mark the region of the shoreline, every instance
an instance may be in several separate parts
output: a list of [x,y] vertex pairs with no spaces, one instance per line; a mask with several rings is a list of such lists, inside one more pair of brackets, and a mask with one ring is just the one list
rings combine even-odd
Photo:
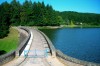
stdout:
[[59,26],[32,26],[32,27],[40,29],[51,29],[64,28],[100,28],[100,24],[99,26],[93,25],[72,25],[74,26],[70,25],[61,25]]
[[[91,62],[78,59],[67,55],[60,51],[56,49],[55,48],[56,54],[57,58],[58,56],[59,61],[60,61],[66,65],[71,66],[71,65],[78,66],[99,66],[100,64],[100,63]],[[49,45],[51,45],[50,43]],[[50,40],[50,39],[49,38],[49,40]],[[51,49],[52,49],[52,48],[51,47]]]

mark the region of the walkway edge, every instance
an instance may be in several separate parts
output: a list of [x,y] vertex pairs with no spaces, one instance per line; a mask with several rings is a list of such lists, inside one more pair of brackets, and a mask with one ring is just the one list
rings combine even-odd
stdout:
[[52,57],[56,57],[56,50],[49,38],[41,31],[37,29],[36,30],[41,33],[47,42],[48,45],[50,49],[50,54],[51,52]]
[[24,56],[25,55],[25,51],[28,51],[26,54],[27,55],[29,51],[28,50],[29,50],[32,43],[33,35],[31,31],[30,34],[31,32],[31,36],[28,43],[27,44],[21,55],[22,56]]

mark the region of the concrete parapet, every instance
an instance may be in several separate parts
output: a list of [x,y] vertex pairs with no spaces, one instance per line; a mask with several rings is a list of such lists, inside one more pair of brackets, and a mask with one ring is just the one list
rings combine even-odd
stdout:
[[54,46],[50,40],[44,33],[37,29],[37,31],[41,33],[44,37],[47,42],[48,46],[49,46],[50,52],[52,56],[52,57],[56,57],[56,50]]
[[22,41],[21,43],[17,49],[16,52],[16,57],[21,55],[21,54],[25,48],[31,36],[31,34],[28,28],[24,27],[21,27],[19,28],[25,30],[28,34],[27,39],[26,37],[24,41],[23,39],[23,43]]
[[[49,46],[50,52],[53,58],[54,57],[58,57],[61,62],[62,62],[67,66],[67,65],[66,62],[67,61],[74,64],[73,65],[76,64],[74,65],[76,66],[100,66],[100,64],[91,62],[89,62],[81,60],[68,56],[64,54],[59,50],[56,50],[54,46],[50,40],[44,33],[37,29],[37,31],[39,31],[44,37],[47,42],[48,46]],[[68,66],[73,66],[71,65],[69,65]],[[45,47],[47,47],[46,45]]]
[[15,51],[12,51],[10,52],[0,56],[0,65],[1,65],[10,61],[15,58]]
[[16,50],[10,52],[0,56],[0,66],[4,64],[5,63],[9,62],[10,61],[16,57],[20,56],[22,52],[26,46],[31,36],[31,34],[28,28],[24,27],[21,27],[19,28],[25,30],[28,34],[28,36],[21,42]]
[[56,51],[56,56],[65,60],[64,62],[63,60],[63,63],[66,63],[66,61],[69,61],[76,64],[80,64],[80,66],[82,65],[85,66],[100,66],[100,64],[96,63],[89,62],[80,60],[66,55],[64,54],[59,50]]

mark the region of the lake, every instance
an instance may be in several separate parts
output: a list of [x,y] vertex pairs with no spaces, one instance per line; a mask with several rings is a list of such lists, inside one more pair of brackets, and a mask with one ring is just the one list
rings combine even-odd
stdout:
[[43,31],[50,39],[54,45],[56,49],[58,49],[63,52],[63,53],[67,55],[78,59],[87,61],[91,62],[100,63],[100,28],[61,28],[57,29],[41,29],[41,31]]

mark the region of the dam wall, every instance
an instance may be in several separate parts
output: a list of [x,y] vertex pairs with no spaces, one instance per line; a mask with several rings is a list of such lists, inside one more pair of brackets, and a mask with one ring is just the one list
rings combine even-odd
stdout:
[[[16,57],[20,56],[22,52],[26,46],[31,36],[31,34],[28,28],[23,27],[19,27],[19,29],[21,29],[28,33],[25,39],[21,40],[23,41],[19,43],[21,44],[17,44],[19,45],[17,49],[12,51],[0,56],[0,66],[12,60]],[[24,36],[25,34],[26,33],[21,32],[21,36]],[[23,33],[24,35],[22,35]]]
[[[91,62],[89,62],[81,60],[68,56],[64,54],[59,50],[56,49],[53,44],[50,40],[44,33],[39,30],[38,30],[45,38],[48,43],[48,45],[50,49],[51,55],[54,57],[58,57],[59,60],[67,66],[67,65],[70,66],[74,65],[75,66],[100,66],[100,64]],[[69,61],[72,65],[68,64],[70,65],[67,64]],[[67,62],[67,61],[68,61],[68,62]]]

